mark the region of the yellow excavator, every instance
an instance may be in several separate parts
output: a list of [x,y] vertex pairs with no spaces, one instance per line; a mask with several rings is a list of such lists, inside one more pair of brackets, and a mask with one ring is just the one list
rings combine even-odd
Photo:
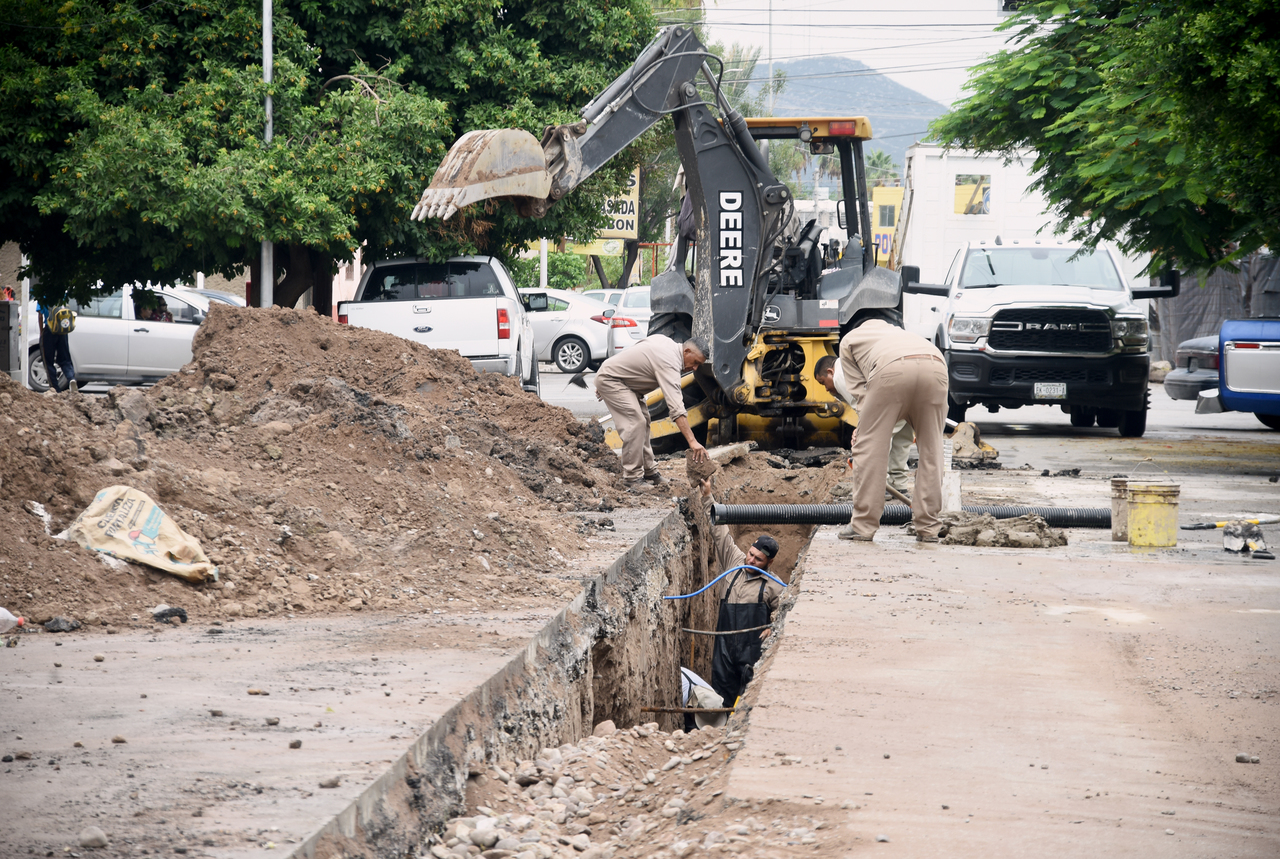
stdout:
[[[897,273],[876,267],[862,145],[872,134],[866,117],[743,118],[725,99],[712,64],[720,66],[690,28],[673,26],[661,30],[632,66],[581,111],[581,122],[546,128],[541,141],[519,128],[467,132],[451,149],[412,214],[415,219],[451,217],[458,209],[490,198],[510,199],[523,217],[543,217],[553,205],[665,116],[671,115],[694,226],[691,236],[680,235],[669,269],[652,279],[650,334],[665,334],[678,341],[693,336],[711,348],[707,363],[683,379],[688,421],[711,445],[753,440],[763,448],[832,446],[844,443],[858,416],[814,380],[814,365],[822,356],[836,353],[840,336],[871,315],[901,324],[901,284]],[[800,140],[814,153],[839,157],[841,198],[836,203],[837,221],[850,237],[842,252],[835,242],[822,242],[823,227],[814,219],[802,224],[795,219],[790,189],[773,175],[757,141]],[[684,444],[657,391],[648,397],[655,450]],[[692,276],[685,272],[693,250]],[[620,447],[616,433],[606,440]]]

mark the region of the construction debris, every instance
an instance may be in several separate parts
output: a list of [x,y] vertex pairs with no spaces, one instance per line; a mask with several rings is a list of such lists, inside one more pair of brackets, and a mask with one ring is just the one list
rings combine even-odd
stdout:
[[977,514],[958,511],[949,511],[942,514],[942,526],[939,533],[942,544],[988,547],[1027,548],[1049,548],[1067,545],[1067,537],[1063,530],[1049,527],[1041,516],[1034,514],[1008,519],[996,519],[989,514]]
[[950,436],[953,467],[958,470],[975,469],[997,469],[1001,467],[997,460],[999,453],[995,448],[982,441],[978,427],[973,422],[963,422],[958,425]]

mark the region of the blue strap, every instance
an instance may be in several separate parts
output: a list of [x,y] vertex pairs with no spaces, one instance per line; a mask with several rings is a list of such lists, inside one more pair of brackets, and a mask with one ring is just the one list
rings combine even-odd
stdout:
[[663,600],[678,600],[687,599],[701,594],[710,588],[730,573],[745,569],[757,572],[773,581],[785,589],[788,585],[763,569],[750,565],[743,564],[726,570],[702,588],[690,594],[670,596],[664,596]]

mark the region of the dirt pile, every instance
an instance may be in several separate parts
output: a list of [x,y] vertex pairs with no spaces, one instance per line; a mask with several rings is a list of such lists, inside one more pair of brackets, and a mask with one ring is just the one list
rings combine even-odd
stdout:
[[944,512],[941,517],[943,523],[939,533],[945,545],[966,545],[986,547],[1025,548],[1048,548],[1067,545],[1065,531],[1049,527],[1043,518],[1035,514],[1006,519],[996,519],[989,514],[978,514],[963,512]]
[[[62,614],[93,625],[151,621],[145,610],[163,601],[202,619],[380,608],[446,608],[478,599],[509,608],[560,598],[577,587],[559,576],[566,560],[585,545],[561,512],[670,502],[617,492],[619,466],[598,428],[521,390],[512,378],[478,373],[456,353],[431,350],[382,333],[339,325],[308,311],[240,309],[218,305],[195,337],[192,363],[148,390],[115,387],[108,397],[36,395],[0,376],[0,518],[7,536],[0,548],[0,604],[40,621]],[[220,570],[220,581],[194,586],[139,566],[117,562],[55,538],[101,489],[119,483],[145,491],[185,530],[197,537]]]
[[[517,859],[632,857],[677,857],[722,852],[751,856],[820,855],[848,846],[849,833],[836,830],[837,808],[803,807],[783,802],[744,802],[723,795],[731,761],[743,745],[743,730],[710,728],[690,733],[663,733],[655,723],[618,731],[607,721],[591,736],[576,743],[541,751],[535,761],[508,761],[475,773],[469,781],[467,803],[472,816],[452,820],[428,855],[444,859],[492,849]],[[782,765],[799,765],[800,758],[786,757]]]

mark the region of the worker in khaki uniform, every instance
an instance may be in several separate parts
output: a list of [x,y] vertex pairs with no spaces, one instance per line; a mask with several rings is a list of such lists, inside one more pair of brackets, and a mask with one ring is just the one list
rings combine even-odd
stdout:
[[[914,427],[919,461],[912,502],[912,517],[919,542],[937,542],[942,501],[943,433],[947,404],[947,368],[941,353],[926,339],[879,319],[868,319],[847,333],[840,342],[839,358],[847,392],[859,402],[859,424],[854,433],[851,454],[855,472],[852,520],[838,535],[843,539],[871,542],[883,511],[887,466],[894,425],[904,418]],[[834,392],[833,374],[829,371],[817,380]]]
[[[733,706],[754,676],[754,666],[760,657],[764,640],[770,635],[772,629],[758,629],[770,624],[778,607],[783,589],[778,583],[754,569],[737,569],[718,584],[715,592],[719,601],[716,632],[747,630],[740,634],[715,636],[711,684],[727,706]],[[716,525],[711,528],[716,570],[725,571],[746,565],[766,571],[779,549],[776,539],[764,533],[744,552],[737,547],[728,526]],[[709,518],[714,501],[710,478],[701,482],[704,509]]]
[[[900,420],[894,425],[887,469],[887,485],[903,495],[908,495],[908,468],[909,450],[914,438],[914,429],[908,421]],[[850,392],[838,358],[828,355],[820,359],[815,366],[815,379],[826,386],[828,391],[857,411],[858,407],[858,399]]]
[[680,381],[683,372],[694,370],[706,360],[706,350],[693,340],[680,344],[663,335],[652,335],[606,361],[596,375],[595,385],[597,396],[609,408],[622,443],[623,482],[630,488],[640,489],[643,481],[657,484],[664,481],[657,470],[649,435],[649,412],[644,400],[649,392],[660,388],[668,406],[669,418],[678,426],[689,447],[688,459],[696,462],[707,459],[706,449],[694,437],[686,416]]

